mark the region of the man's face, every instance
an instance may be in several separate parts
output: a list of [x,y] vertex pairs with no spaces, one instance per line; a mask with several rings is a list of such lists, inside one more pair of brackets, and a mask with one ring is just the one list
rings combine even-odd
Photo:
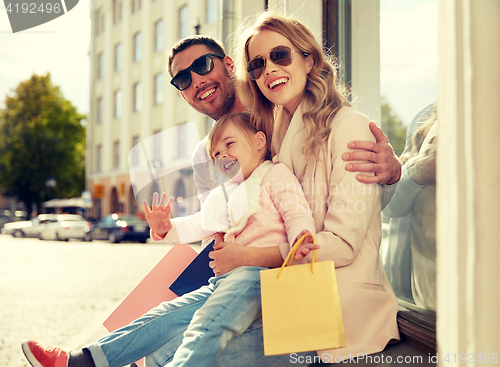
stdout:
[[[181,93],[185,100],[196,110],[216,120],[230,112],[234,108],[236,95],[233,81],[230,75],[230,66],[232,62],[228,57],[221,59],[217,57],[211,57],[214,63],[214,67],[211,71],[204,75],[199,75],[190,70],[192,80],[191,85]],[[174,56],[172,63],[172,72],[174,76],[181,71],[190,67],[194,60],[208,53],[213,52],[204,45],[194,45],[180,52]],[[229,61],[230,65],[226,65]]]

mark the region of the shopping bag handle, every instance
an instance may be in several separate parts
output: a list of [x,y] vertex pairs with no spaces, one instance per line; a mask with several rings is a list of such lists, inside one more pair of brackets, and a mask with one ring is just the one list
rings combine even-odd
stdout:
[[[304,234],[294,245],[288,254],[281,267],[280,271],[277,276],[277,278],[279,278],[282,272],[288,261],[289,261],[288,267],[289,265],[290,267],[292,263],[297,249],[302,243],[305,239],[308,234]],[[312,260],[311,265],[311,270],[313,274],[314,272],[314,264],[318,261],[317,258],[317,251],[313,250]],[[316,244],[315,237],[311,233],[311,235],[313,239],[313,244]]]

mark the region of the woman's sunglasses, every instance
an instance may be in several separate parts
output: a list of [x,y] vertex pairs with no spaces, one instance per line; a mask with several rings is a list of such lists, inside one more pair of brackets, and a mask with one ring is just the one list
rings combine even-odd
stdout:
[[181,71],[176,74],[172,79],[170,83],[180,91],[187,89],[192,83],[191,71],[192,71],[199,75],[204,75],[210,72],[214,68],[213,56],[220,58],[224,58],[226,56],[222,55],[213,53],[208,53],[193,61],[193,62],[188,68]]
[[[287,66],[291,64],[293,60],[293,52],[302,54],[305,58],[310,54],[303,51],[295,51],[286,46],[277,46],[270,51],[269,58],[274,64],[282,66]],[[248,62],[247,67],[247,72],[249,76],[252,80],[256,80],[261,76],[266,64],[266,58],[261,56],[257,56]]]

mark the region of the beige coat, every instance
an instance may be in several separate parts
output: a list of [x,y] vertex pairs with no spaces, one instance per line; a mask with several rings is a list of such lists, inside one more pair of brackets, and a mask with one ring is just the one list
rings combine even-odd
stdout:
[[[349,151],[347,145],[351,140],[375,140],[369,128],[369,119],[353,109],[345,107],[338,112],[331,122],[331,132],[324,149],[320,153],[321,160],[310,156],[307,161],[302,153],[302,143],[307,135],[302,118],[302,105],[300,105],[286,130],[275,131],[273,137],[273,149],[276,153],[273,161],[286,164],[299,179],[312,210],[317,232],[316,239],[321,247],[318,251],[319,260],[333,260],[336,266],[340,298],[346,336],[346,347],[332,350],[318,351],[318,355],[326,362],[332,363],[353,357],[360,353],[364,355],[381,351],[391,339],[400,339],[396,320],[398,303],[386,276],[379,254],[379,247],[381,239],[381,186],[364,184],[356,181],[356,173],[346,172],[342,154]],[[289,251],[288,243],[279,247],[283,256]]]

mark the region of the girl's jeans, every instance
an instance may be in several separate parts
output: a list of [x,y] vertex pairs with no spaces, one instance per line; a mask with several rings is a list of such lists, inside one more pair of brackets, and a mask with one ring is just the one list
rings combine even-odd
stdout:
[[260,314],[260,270],[266,269],[259,267],[241,267],[221,276],[211,278],[208,285],[169,302],[164,302],[127,326],[117,330],[93,344],[85,347],[91,352],[96,367],[104,366],[119,367],[127,365],[154,352],[165,344],[177,338],[182,341],[174,356],[169,356],[169,360],[162,361],[160,365],[179,366],[211,366],[220,351],[234,335],[243,333]]
[[[170,301],[161,304],[130,324],[111,333],[97,342],[85,347],[91,352],[96,367],[119,367],[126,366],[146,356],[147,366],[235,366],[280,366],[290,363],[290,356],[264,357],[262,343],[262,326],[260,316],[261,309],[260,286],[260,271],[266,269],[261,267],[241,267],[221,276],[210,278],[209,285]],[[218,355],[232,337],[244,333],[229,343],[228,348]],[[313,352],[299,355],[317,355]]]

